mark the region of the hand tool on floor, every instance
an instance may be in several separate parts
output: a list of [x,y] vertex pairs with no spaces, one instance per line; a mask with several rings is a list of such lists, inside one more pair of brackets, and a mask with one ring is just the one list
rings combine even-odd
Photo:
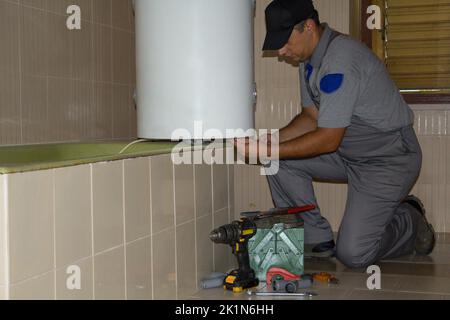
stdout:
[[313,280],[315,281],[333,284],[339,284],[339,280],[334,276],[328,273],[324,272],[319,272],[321,273],[314,273],[313,276]]
[[225,278],[227,275],[226,273],[216,272],[214,272],[203,278],[200,283],[200,287],[203,289],[208,289],[221,287]]
[[316,208],[314,205],[307,205],[307,206],[288,208],[277,208],[271,209],[267,211],[257,211],[243,212],[242,211],[241,216],[245,218],[257,220],[257,219],[261,219],[269,217],[287,215],[292,215],[310,211]]
[[258,286],[259,282],[254,271],[250,266],[250,262],[248,250],[248,241],[257,233],[257,228],[255,220],[267,218],[280,215],[296,214],[312,210],[315,206],[304,206],[306,207],[292,208],[274,209],[264,212],[261,211],[242,214],[242,219],[220,227],[212,231],[210,235],[210,240],[216,243],[228,244],[232,247],[233,253],[236,257],[238,262],[238,268],[230,272],[225,279],[223,284],[225,289],[238,293],[246,289]]
[[280,292],[263,292],[248,290],[247,293],[248,295],[253,296],[271,296],[290,297],[300,296],[305,297],[313,297],[318,296],[318,294],[314,292],[306,292],[290,293],[284,292],[286,293]]
[[313,283],[313,279],[312,275],[304,274],[306,275],[296,275],[282,268],[273,267],[267,272],[266,281],[268,287],[271,287],[274,292],[279,292],[296,293],[300,289],[306,289],[311,288]]

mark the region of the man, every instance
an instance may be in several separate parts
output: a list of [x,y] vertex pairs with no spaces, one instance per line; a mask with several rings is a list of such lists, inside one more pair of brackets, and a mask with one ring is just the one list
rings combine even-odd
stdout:
[[[420,172],[422,157],[421,150],[412,126],[413,114],[390,77],[383,63],[363,44],[333,30],[326,24],[320,24],[318,14],[310,0],[275,0],[266,9],[267,34],[263,50],[277,50],[279,56],[293,59],[300,62],[300,78],[303,112],[279,132],[279,173],[268,178],[274,203],[278,207],[288,207],[312,204],[317,205],[312,184],[315,179],[348,183],[348,198],[336,245],[330,225],[320,212],[319,208],[302,216],[305,222],[305,256],[329,257],[334,255],[348,267],[366,267],[384,258],[391,258],[415,252],[419,254],[430,254],[434,247],[435,235],[433,228],[426,220],[424,207],[418,198],[408,195]],[[257,152],[247,145],[247,149],[238,146],[239,151],[252,158]],[[267,136],[269,146],[271,137]]]

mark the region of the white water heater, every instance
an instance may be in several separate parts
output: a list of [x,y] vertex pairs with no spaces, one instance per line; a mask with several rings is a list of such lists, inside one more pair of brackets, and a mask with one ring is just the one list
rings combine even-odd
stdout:
[[241,129],[246,130],[254,128],[254,112],[256,96],[256,89],[254,84],[253,37],[254,0],[135,0],[136,28],[138,132],[139,138],[154,139],[172,139],[175,130],[182,129],[190,133],[192,139],[208,139],[207,132],[213,129],[220,131],[224,138],[243,137],[243,134],[227,134],[228,129]]

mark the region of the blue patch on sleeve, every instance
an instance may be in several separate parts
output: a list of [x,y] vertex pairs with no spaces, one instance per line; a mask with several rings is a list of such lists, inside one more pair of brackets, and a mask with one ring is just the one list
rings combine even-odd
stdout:
[[308,63],[306,66],[306,70],[307,74],[306,75],[306,79],[309,81],[313,71],[313,69],[312,65]]
[[342,86],[344,78],[344,75],[339,73],[340,74],[329,74],[323,77],[320,83],[320,87],[323,92],[328,94],[332,93],[336,91]]

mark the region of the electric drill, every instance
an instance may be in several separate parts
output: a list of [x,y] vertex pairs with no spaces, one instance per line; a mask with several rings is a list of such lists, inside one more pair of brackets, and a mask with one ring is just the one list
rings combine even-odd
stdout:
[[248,248],[248,241],[257,233],[257,227],[254,220],[244,218],[239,221],[235,221],[230,224],[222,226],[212,231],[209,238],[215,243],[227,244],[231,246],[234,254],[237,259],[239,267],[228,274],[224,281],[224,289],[238,293],[246,289],[258,286],[259,281],[256,277],[254,270],[250,266],[250,262]]

